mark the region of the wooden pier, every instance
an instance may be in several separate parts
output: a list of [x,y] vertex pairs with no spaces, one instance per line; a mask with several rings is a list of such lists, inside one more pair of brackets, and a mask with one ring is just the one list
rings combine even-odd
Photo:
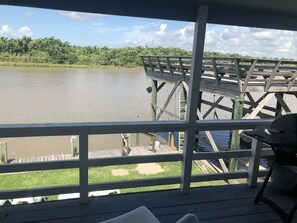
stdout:
[[[274,118],[286,113],[291,113],[290,105],[283,99],[287,95],[291,95],[295,100],[297,97],[297,61],[283,60],[277,60],[250,58],[230,58],[204,57],[202,63],[200,89],[200,98],[197,109],[197,119],[201,120],[208,118],[211,114],[218,119],[216,109],[230,113],[230,119]],[[152,120],[159,120],[163,114],[167,114],[176,119],[185,120],[185,114],[187,97],[191,71],[192,57],[170,56],[141,56],[142,61],[146,75],[152,79],[152,99],[151,103],[152,111]],[[173,84],[172,90],[163,106],[157,105],[157,94],[167,82]],[[238,150],[240,146],[240,130],[234,130],[230,132],[229,150]],[[179,114],[172,114],[172,112],[167,110],[168,105],[176,91],[179,93]],[[210,132],[206,132],[208,144],[216,151],[220,148],[216,143]],[[229,170],[234,172],[237,168],[237,159],[230,159]],[[203,93],[210,93],[214,95],[214,100],[211,100],[203,98]],[[183,148],[183,133],[179,133],[179,149]],[[227,167],[221,159],[220,161],[222,170],[228,171]],[[276,100],[275,106],[271,106],[271,102],[273,98]],[[197,141],[202,139],[197,132],[196,137]],[[231,103],[227,104],[225,98],[231,99]],[[207,109],[202,115],[202,105]]]

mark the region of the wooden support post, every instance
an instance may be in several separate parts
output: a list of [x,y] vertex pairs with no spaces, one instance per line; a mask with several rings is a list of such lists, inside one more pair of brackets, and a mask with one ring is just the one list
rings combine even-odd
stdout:
[[[281,116],[282,112],[282,105],[277,99],[276,106],[275,117],[277,117]],[[283,99],[284,93],[280,92],[278,93],[279,95],[279,97]]]
[[[179,100],[179,120],[185,120],[186,106],[187,94],[186,90],[183,85],[184,84],[180,84],[181,89],[180,87]],[[178,149],[178,150],[182,150],[184,145],[184,132],[179,132]]]
[[85,204],[88,203],[88,134],[87,130],[84,129],[79,132],[79,157],[79,177],[80,185],[79,183],[80,190],[79,188],[80,194],[80,202],[81,204]]
[[282,107],[285,111],[287,114],[291,113],[291,111],[287,104],[280,95],[279,93],[275,93],[275,96],[277,100],[282,106]]
[[0,142],[0,164],[7,164],[8,160],[7,145],[7,143],[5,142]]
[[[235,99],[234,103],[233,104],[233,119],[241,119],[243,115],[244,97],[244,93],[241,93],[239,97]],[[232,133],[231,137],[230,150],[239,150],[240,144],[240,135],[239,130],[233,130]],[[237,170],[238,163],[238,159],[236,158],[231,158],[230,161],[229,167],[229,171],[232,172]]]
[[152,135],[151,138],[151,143],[152,147],[151,151],[154,152],[156,152],[156,143],[157,137],[154,135]]
[[186,121],[190,127],[186,130],[185,135],[185,140],[183,152],[182,168],[181,175],[181,192],[184,194],[188,194],[190,191],[191,176],[192,172],[193,152],[195,145],[195,134],[196,130],[194,126],[196,124],[197,110],[199,97],[201,78],[203,55],[205,39],[205,35],[207,23],[208,7],[200,6],[197,11],[197,19],[195,24],[193,46],[192,54],[191,71],[189,86],[186,117]]
[[71,153],[74,158],[78,153],[78,141],[76,136],[71,136],[70,140],[71,146]]
[[158,81],[154,80],[152,80],[152,88],[151,95],[152,93],[151,98],[151,115],[152,121],[155,121],[156,120],[156,116],[157,106],[156,108],[157,102],[157,89]]
[[173,149],[174,147],[174,132],[169,132],[168,139],[168,146]]

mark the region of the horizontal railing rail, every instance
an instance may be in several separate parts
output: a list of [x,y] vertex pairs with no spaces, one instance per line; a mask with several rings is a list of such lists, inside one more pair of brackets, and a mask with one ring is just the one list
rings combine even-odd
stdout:
[[[0,165],[0,173],[3,174],[17,172],[78,168],[80,173],[80,180],[78,185],[67,185],[51,187],[26,189],[0,192],[0,199],[8,199],[21,197],[44,196],[66,193],[80,193],[80,202],[85,204],[88,200],[88,191],[120,188],[129,188],[160,185],[177,184],[182,183],[182,175],[170,177],[154,178],[98,183],[88,183],[88,168],[92,167],[155,162],[172,162],[184,160],[183,154],[162,154],[156,155],[121,157],[88,159],[88,136],[95,134],[111,134],[149,132],[182,131],[187,131],[191,128],[201,131],[245,129],[251,129],[267,127],[271,124],[272,120],[202,120],[190,125],[183,121],[159,121],[153,122],[149,121],[133,122],[117,122],[95,123],[63,123],[41,124],[34,124],[0,125],[0,138],[17,137],[51,136],[72,135],[79,135],[80,151],[79,160],[52,161],[31,163],[13,164]],[[248,178],[249,184],[254,186],[259,173],[258,169],[260,157],[259,154],[255,156],[255,150],[260,146],[255,144],[251,150],[226,151],[214,152],[194,153],[193,160],[250,157],[252,164],[246,172],[219,173],[198,175],[193,175],[191,179],[194,182]]]

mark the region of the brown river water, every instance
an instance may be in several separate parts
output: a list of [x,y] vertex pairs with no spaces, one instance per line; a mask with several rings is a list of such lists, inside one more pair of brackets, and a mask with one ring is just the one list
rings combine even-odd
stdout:
[[[58,68],[22,68],[0,67],[0,124],[40,123],[85,122],[150,120],[150,101],[151,95],[147,93],[146,88],[150,86],[151,80],[147,78],[143,69],[90,69]],[[56,154],[69,153],[70,149],[70,137],[40,137],[20,138],[0,139],[8,143],[8,153],[9,159],[20,157],[25,157]],[[106,135],[102,136],[89,136],[89,146],[90,150],[121,148],[121,135]],[[144,136],[139,138],[145,143],[148,143],[148,139]],[[167,94],[162,94],[159,99],[166,100]],[[170,85],[161,90],[170,92]]]

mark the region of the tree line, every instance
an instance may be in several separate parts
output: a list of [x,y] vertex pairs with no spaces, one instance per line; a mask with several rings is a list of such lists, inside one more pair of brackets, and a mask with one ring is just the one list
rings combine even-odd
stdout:
[[[139,55],[141,55],[180,56],[190,56],[191,52],[179,48],[151,47],[141,47],[143,46],[133,47],[115,48],[91,46],[80,46],[72,45],[68,42],[64,42],[53,37],[34,39],[24,36],[25,37],[15,39],[13,38],[0,37],[0,62],[27,63],[57,64],[74,65],[84,65],[92,67],[109,66],[136,67],[142,65]],[[224,54],[216,52],[205,52],[205,56],[230,57],[240,57],[240,54]]]

